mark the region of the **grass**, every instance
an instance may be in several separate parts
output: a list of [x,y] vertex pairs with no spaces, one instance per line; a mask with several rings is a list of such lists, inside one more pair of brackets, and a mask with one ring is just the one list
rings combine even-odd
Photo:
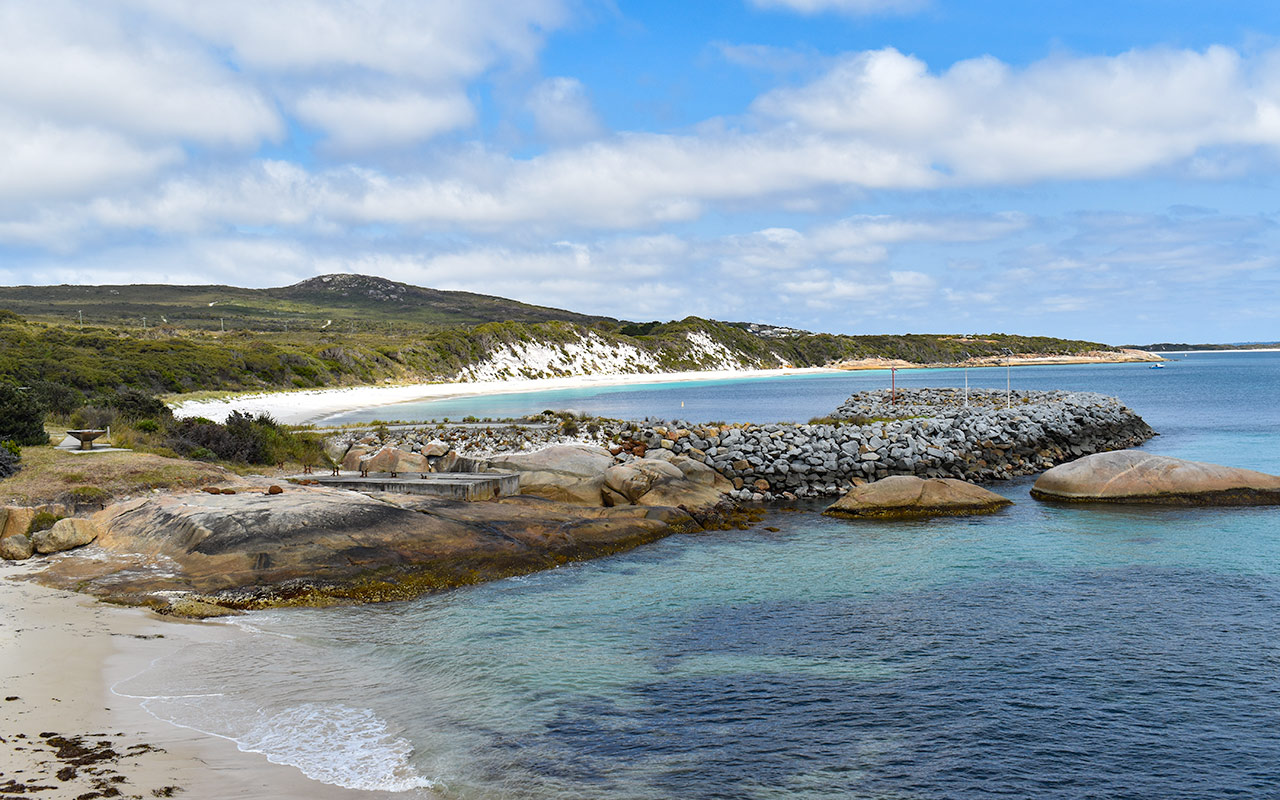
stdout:
[[36,505],[47,503],[72,502],[91,495],[94,502],[104,502],[158,489],[196,488],[226,481],[233,476],[232,472],[218,465],[135,452],[110,452],[80,455],[46,446],[23,448],[21,470],[15,475],[0,481],[0,505]]

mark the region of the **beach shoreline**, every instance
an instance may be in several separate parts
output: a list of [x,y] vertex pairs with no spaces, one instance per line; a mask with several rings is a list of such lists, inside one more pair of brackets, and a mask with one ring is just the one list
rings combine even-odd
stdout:
[[[163,619],[142,609],[102,604],[87,596],[45,587],[23,579],[38,570],[38,564],[0,561],[0,674],[5,675],[0,710],[0,738],[6,753],[0,784],[49,788],[29,791],[39,797],[70,797],[117,787],[121,797],[172,797],[205,798],[251,796],[321,800],[390,797],[387,793],[346,789],[312,780],[293,767],[274,764],[258,753],[240,751],[232,741],[167,722],[147,713],[140,699],[115,693],[113,687],[144,672],[158,659],[192,644],[246,634],[225,625]],[[77,757],[66,744],[58,755],[58,744],[68,741],[83,748]]]
[[[171,406],[176,417],[204,417],[220,421],[235,410],[254,415],[267,413],[282,424],[317,424],[339,414],[410,402],[530,392],[723,380],[734,380],[812,375],[836,375],[848,372],[897,369],[977,368],[1005,367],[1006,361],[998,359],[976,359],[970,363],[944,364],[919,364],[894,359],[868,358],[828,367],[579,375],[555,378],[513,379],[496,381],[421,383],[401,385],[372,385],[238,394],[212,399],[175,399]],[[1129,363],[1164,360],[1141,350],[1075,356],[1014,356],[1007,364],[1012,367],[1087,364]]]
[[176,417],[201,416],[219,421],[234,410],[252,414],[266,413],[285,424],[305,424],[317,422],[340,413],[408,402],[488,395],[602,387],[684,382],[762,378],[807,375],[838,374],[844,370],[824,368],[793,368],[762,370],[733,370],[584,375],[566,377],[475,382],[431,383],[385,386],[363,386],[253,393],[208,400],[177,401],[172,407]]

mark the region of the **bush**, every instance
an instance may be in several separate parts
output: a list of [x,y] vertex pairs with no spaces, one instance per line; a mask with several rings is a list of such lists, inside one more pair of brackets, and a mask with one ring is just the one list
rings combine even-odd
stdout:
[[171,417],[172,413],[168,406],[154,396],[132,388],[124,388],[106,398],[105,404],[114,410],[120,419],[129,421],[145,419],[167,419]]
[[145,433],[154,433],[159,431],[160,427],[159,423],[153,419],[141,419],[134,424],[134,428]]
[[41,511],[35,514],[28,526],[27,533],[29,535],[52,528],[54,524],[64,517],[48,512]]
[[71,488],[66,494],[66,499],[70,502],[76,504],[104,504],[111,499],[111,494],[105,490],[95,486],[85,485]]
[[12,440],[20,445],[42,445],[48,443],[48,436],[44,429],[44,412],[36,398],[29,390],[10,383],[0,383],[0,440]]
[[30,383],[30,391],[43,409],[48,413],[63,417],[69,415],[77,409],[85,404],[86,399],[83,393],[74,387],[51,381],[37,380]]
[[114,409],[93,405],[78,408],[70,417],[71,423],[76,429],[104,429],[108,427],[115,421],[116,413]]
[[238,412],[232,412],[225,424],[216,424],[207,420],[189,419],[178,421],[170,428],[166,444],[176,451],[189,457],[204,460],[220,459],[226,461],[259,465],[295,461],[308,465],[321,464],[323,457],[323,440],[316,434],[291,432],[281,426],[265,413],[254,417]]
[[[14,453],[6,447],[0,447],[0,479],[7,478],[18,472],[21,468],[19,462],[20,456]],[[5,442],[6,445],[10,443]]]

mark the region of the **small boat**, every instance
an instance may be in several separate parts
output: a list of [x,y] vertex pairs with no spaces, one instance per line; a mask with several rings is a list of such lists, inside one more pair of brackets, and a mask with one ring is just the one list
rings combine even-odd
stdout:
[[1162,364],[1156,363],[1158,364],[1152,364],[1149,369],[1163,369],[1165,368],[1163,364]]

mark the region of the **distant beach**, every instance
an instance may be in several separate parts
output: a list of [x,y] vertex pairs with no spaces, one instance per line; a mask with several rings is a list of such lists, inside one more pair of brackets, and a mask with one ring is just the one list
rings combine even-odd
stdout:
[[306,424],[345,411],[430,399],[439,399],[480,395],[676,382],[777,377],[790,375],[833,374],[843,370],[823,368],[789,368],[785,369],[696,371],[657,373],[582,375],[556,378],[446,383],[425,383],[395,386],[366,386],[239,395],[220,399],[179,402],[174,405],[174,415],[181,417],[202,417],[221,420],[234,410],[255,414],[267,413],[278,421],[289,424]]

